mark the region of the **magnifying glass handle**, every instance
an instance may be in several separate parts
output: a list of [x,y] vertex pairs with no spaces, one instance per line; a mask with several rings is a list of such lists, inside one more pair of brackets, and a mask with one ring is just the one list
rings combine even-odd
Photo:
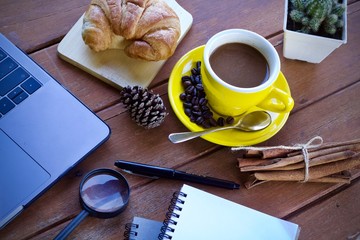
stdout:
[[53,239],[56,240],[61,240],[66,239],[66,238],[80,223],[89,213],[88,211],[84,210],[82,210],[65,228]]

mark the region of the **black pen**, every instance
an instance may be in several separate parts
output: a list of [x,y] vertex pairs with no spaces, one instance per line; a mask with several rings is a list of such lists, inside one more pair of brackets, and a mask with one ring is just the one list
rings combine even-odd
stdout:
[[186,181],[214,186],[219,187],[230,189],[239,189],[240,185],[234,182],[220,179],[211,177],[192,174],[182,171],[175,170],[170,168],[166,168],[145,164],[121,160],[115,161],[115,166],[125,171],[130,173],[152,177],[160,178],[161,177],[166,178]]

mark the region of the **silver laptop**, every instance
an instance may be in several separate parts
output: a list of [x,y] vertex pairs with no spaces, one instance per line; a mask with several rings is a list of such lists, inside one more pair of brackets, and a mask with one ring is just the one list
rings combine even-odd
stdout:
[[62,176],[102,143],[107,140],[110,134],[110,128],[83,104],[26,55],[0,33],[0,230],[4,226],[22,211],[42,193],[52,185]]

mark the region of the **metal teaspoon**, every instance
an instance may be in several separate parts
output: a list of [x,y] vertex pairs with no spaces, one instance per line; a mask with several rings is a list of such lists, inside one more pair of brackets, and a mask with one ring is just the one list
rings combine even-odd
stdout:
[[255,111],[241,117],[236,124],[229,126],[213,128],[207,130],[195,132],[191,132],[173,133],[168,136],[169,140],[173,143],[179,143],[199,137],[203,135],[211,133],[228,129],[236,129],[248,132],[261,130],[269,126],[272,120],[270,114],[265,111]]

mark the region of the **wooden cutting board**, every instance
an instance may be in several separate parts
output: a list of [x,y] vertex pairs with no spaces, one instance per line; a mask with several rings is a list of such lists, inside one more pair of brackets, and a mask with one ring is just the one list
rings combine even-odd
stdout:
[[[133,86],[137,85],[145,88],[149,85],[164,64],[166,60],[152,62],[141,60],[133,59],[126,56],[123,50],[119,49],[112,49],[97,53],[91,50],[82,40],[81,32],[83,20],[83,15],[79,19],[58,45],[58,54],[61,58],[78,67],[111,85],[120,89],[121,88],[128,85]],[[184,9],[174,0],[166,0],[167,4],[176,12],[180,20],[181,32],[179,42],[182,40],[192,25],[193,19],[191,14]]]

